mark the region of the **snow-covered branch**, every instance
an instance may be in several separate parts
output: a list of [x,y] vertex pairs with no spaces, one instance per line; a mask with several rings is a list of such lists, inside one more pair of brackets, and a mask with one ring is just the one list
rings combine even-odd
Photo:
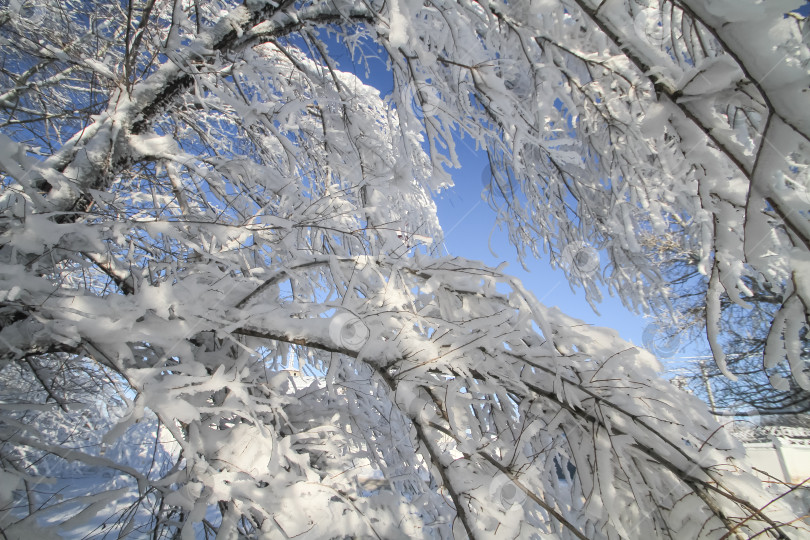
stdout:
[[[806,362],[796,341],[807,333],[807,144],[793,91],[764,78],[761,65],[776,54],[771,48],[760,55],[737,39],[743,19],[723,26],[729,10],[672,1],[414,2],[102,2],[46,0],[33,11],[15,1],[0,11],[0,299],[0,527],[8,537],[40,530],[66,535],[274,537],[666,538],[807,534],[797,510],[798,491],[766,487],[750,473],[742,449],[699,401],[659,378],[656,359],[604,329],[591,328],[539,303],[518,281],[471,260],[436,256],[443,239],[432,196],[453,186],[448,168],[460,164],[455,143],[468,135],[489,155],[485,191],[523,257],[545,253],[597,302],[605,285],[636,309],[654,309],[668,291],[645,237],[666,238],[677,224],[710,282],[707,305],[715,316],[729,300],[744,305],[755,281],[782,303],[775,313],[765,362],[789,365],[797,384],[806,384]],[[803,81],[807,52],[792,19],[782,24],[769,12],[769,24],[787,31],[777,48],[793,55],[774,71],[782,81]],[[394,89],[386,97],[362,80],[390,76]],[[364,79],[346,71],[351,64],[367,71]],[[42,40],[29,39],[35,24],[42,28]],[[738,15],[753,18],[754,0]]]

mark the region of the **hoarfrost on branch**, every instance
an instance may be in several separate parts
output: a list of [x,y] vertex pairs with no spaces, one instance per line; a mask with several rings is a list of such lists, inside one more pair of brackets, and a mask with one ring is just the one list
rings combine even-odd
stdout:
[[[107,2],[7,2],[0,12],[0,174],[0,396],[0,527],[7,538],[53,535],[250,538],[435,537],[678,538],[808,534],[791,505],[795,494],[767,490],[749,473],[741,448],[696,400],[658,378],[656,359],[605,330],[589,327],[541,304],[514,279],[473,261],[432,254],[442,239],[432,195],[453,185],[448,169],[459,164],[454,142],[463,133],[489,155],[492,177],[486,193],[522,256],[545,254],[598,302],[602,284],[633,308],[647,311],[666,303],[666,288],[637,238],[679,226],[701,251],[710,307],[721,291],[743,304],[751,275],[783,293],[764,363],[788,362],[799,385],[809,385],[799,345],[807,330],[810,187],[808,172],[807,47],[800,17],[782,17],[797,3],[587,0],[484,2],[155,1]],[[377,70],[386,61],[394,91],[385,98],[346,69]],[[585,246],[608,255],[607,267],[581,271],[569,246]]]

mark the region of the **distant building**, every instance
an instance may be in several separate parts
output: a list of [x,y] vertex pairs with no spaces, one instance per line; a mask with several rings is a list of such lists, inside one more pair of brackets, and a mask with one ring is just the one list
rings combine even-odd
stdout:
[[745,446],[751,465],[763,473],[756,473],[765,481],[778,481],[790,484],[798,484],[810,477],[810,429],[798,427],[774,426],[755,426],[747,425],[733,429],[733,433]]

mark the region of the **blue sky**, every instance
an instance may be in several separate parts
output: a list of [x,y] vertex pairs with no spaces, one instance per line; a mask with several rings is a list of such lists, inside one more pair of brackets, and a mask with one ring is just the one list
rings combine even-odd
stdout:
[[436,197],[440,222],[444,230],[446,254],[454,255],[481,261],[490,266],[497,266],[503,262],[509,263],[506,272],[521,279],[526,287],[546,306],[558,306],[566,314],[581,319],[586,323],[609,327],[618,331],[623,338],[638,345],[642,345],[642,331],[648,321],[626,309],[619,299],[607,296],[598,307],[601,316],[596,314],[586,301],[584,291],[578,289],[572,290],[562,270],[551,268],[547,259],[530,259],[525,261],[529,271],[524,270],[517,258],[515,249],[508,241],[505,229],[493,228],[495,221],[495,213],[481,196],[482,188],[481,174],[486,162],[485,154],[475,151],[473,144],[468,140],[459,142],[458,147],[462,169],[451,170],[456,186]]
[[[530,291],[545,305],[559,307],[564,313],[590,324],[614,329],[627,341],[643,347],[642,333],[651,320],[627,310],[618,298],[612,297],[603,290],[604,301],[597,306],[599,315],[588,305],[583,289],[572,289],[563,271],[551,268],[548,259],[530,259],[525,261],[528,270],[524,269],[518,260],[515,248],[509,243],[505,229],[495,228],[495,213],[482,198],[483,184],[481,178],[487,155],[475,150],[472,140],[457,141],[457,149],[462,168],[450,170],[456,186],[435,196],[440,221],[445,236],[443,253],[480,261],[493,268],[504,262],[508,264],[506,272],[519,278]],[[365,82],[378,88],[383,96],[391,92],[393,84],[392,77],[382,60],[370,60],[371,72],[367,77],[364,67],[354,65],[345,48],[326,37],[330,52],[340,68],[353,73]],[[679,353],[666,363],[672,366],[680,365],[678,358],[683,355],[695,356],[696,346],[682,342]]]

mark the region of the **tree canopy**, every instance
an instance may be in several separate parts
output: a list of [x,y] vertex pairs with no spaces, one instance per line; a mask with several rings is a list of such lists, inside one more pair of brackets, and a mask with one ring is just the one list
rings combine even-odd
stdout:
[[[489,156],[492,180],[486,192],[522,256],[545,254],[598,302],[603,284],[632,308],[650,311],[668,303],[666,283],[639,238],[665,234],[676,225],[697,248],[707,283],[707,330],[719,369],[727,372],[718,332],[721,294],[743,305],[751,278],[781,295],[764,356],[765,367],[783,363],[798,386],[810,388],[799,345],[806,332],[810,294],[807,63],[802,17],[784,16],[798,2],[572,0],[502,2],[225,0],[96,2],[88,0],[7,1],[0,12],[0,359],[0,527],[7,538],[41,535],[239,538],[548,537],[565,538],[787,536],[806,533],[792,489],[766,488],[749,472],[741,448],[696,400],[660,379],[656,359],[605,330],[589,327],[539,303],[518,281],[473,261],[434,255],[424,241],[442,242],[432,196],[451,187],[457,137],[470,136]],[[394,90],[386,98],[349,70],[342,56],[362,71],[385,61]],[[580,271],[581,250],[600,250],[610,261],[598,271]]]
[[[719,337],[724,352],[727,356],[727,367],[735,376],[735,381],[725,377],[711,359],[709,346],[706,340],[706,290],[709,279],[698,271],[699,255],[688,248],[689,242],[676,230],[663,237],[646,237],[642,240],[659,261],[659,265],[673,292],[671,311],[662,310],[656,314],[656,321],[646,328],[646,335],[653,351],[661,355],[670,373],[677,373],[678,380],[710,404],[714,414],[729,417],[755,417],[760,421],[779,425],[806,423],[810,418],[810,392],[798,386],[787,363],[777,363],[763,368],[763,357],[774,315],[784,303],[784,297],[748,276],[743,279],[752,294],[746,297],[746,308],[736,304],[725,294],[720,297]],[[805,363],[810,355],[810,337],[803,333],[800,337],[799,356]],[[769,382],[774,375],[788,383],[775,387]],[[678,354],[686,350],[698,355]]]

